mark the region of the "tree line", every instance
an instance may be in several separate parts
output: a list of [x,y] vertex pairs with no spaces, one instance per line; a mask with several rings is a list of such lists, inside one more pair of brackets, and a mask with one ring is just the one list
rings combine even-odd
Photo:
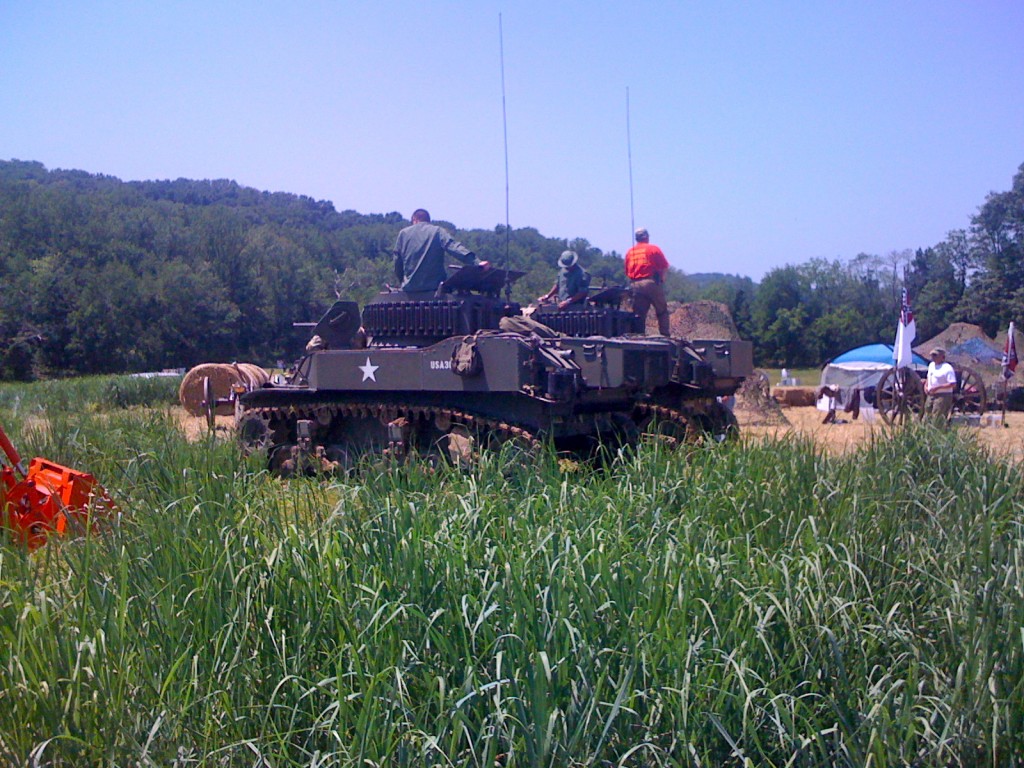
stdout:
[[1020,323],[1024,311],[1024,163],[1015,173],[1010,190],[990,193],[970,220],[969,228],[950,230],[942,243],[880,255],[860,254],[846,261],[816,259],[771,270],[756,287],[751,301],[738,290],[727,291],[719,297],[731,306],[741,330],[755,342],[756,357],[760,365],[816,366],[854,346],[879,341],[893,343],[903,287],[909,292],[916,323],[918,344],[938,334],[955,321],[979,325],[990,337],[1006,329],[1010,320]]
[[[364,302],[394,280],[391,249],[399,229],[408,223],[400,213],[362,214],[304,196],[255,190],[227,180],[122,181],[114,177],[69,170],[48,170],[38,162],[0,161],[0,273],[5,289],[0,295],[0,378],[15,379],[188,367],[204,361],[249,360],[266,364],[296,358],[305,339],[292,323],[316,320],[338,295]],[[966,230],[955,230],[941,243],[912,252],[857,256],[849,260],[813,260],[772,270],[758,283],[743,276],[670,274],[666,288],[670,301],[710,299],[728,304],[742,336],[753,341],[758,365],[814,366],[856,344],[891,339],[903,281],[914,299],[921,340],[956,320],[975,322],[991,334],[1018,316],[1024,297],[1024,164],[1008,192],[989,194]],[[441,221],[482,258],[526,273],[514,284],[512,299],[525,303],[550,288],[558,255],[567,247],[578,252],[595,285],[625,283],[622,255],[593,247],[586,239],[548,238],[533,228],[458,229]]]

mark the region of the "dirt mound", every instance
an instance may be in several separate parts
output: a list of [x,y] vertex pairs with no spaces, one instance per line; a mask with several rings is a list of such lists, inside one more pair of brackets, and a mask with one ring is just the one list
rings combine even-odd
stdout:
[[[669,302],[668,306],[670,313],[670,335],[676,338],[710,340],[732,340],[740,337],[727,306],[719,302],[703,300],[687,303]],[[646,317],[646,334],[655,336],[658,332],[657,319],[652,309]]]
[[983,342],[986,346],[992,346],[996,343],[987,336],[979,326],[971,324],[958,322],[951,325],[934,337],[914,347],[914,351],[926,357],[931,349],[935,347],[941,347],[947,350],[947,357],[952,359],[953,349],[966,344],[970,345],[979,341]]
[[[1007,334],[1005,330],[1000,332],[995,339],[989,338],[979,326],[966,323],[953,323],[946,329],[931,339],[915,347],[915,351],[926,356],[931,349],[937,346],[946,349],[948,361],[955,366],[971,368],[980,376],[990,392],[990,399],[1002,390],[1003,384],[1001,361]],[[1015,339],[1019,355],[1024,335],[1015,330]]]
[[788,426],[789,422],[783,413],[778,402],[770,396],[769,378],[765,372],[757,371],[751,376],[747,378],[736,393],[734,412],[741,426]]
[[[269,373],[257,365],[245,363],[230,364],[218,363],[205,363],[194,367],[187,372],[179,388],[179,401],[190,415],[204,415],[204,380],[210,378],[214,398],[228,398],[233,385],[240,384],[250,389],[260,386],[269,380]],[[217,405],[216,415],[231,415],[233,411],[232,405]]]

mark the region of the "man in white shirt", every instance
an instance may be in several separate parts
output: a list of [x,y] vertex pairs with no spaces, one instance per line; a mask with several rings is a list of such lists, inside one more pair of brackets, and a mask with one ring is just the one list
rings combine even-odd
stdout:
[[954,392],[957,384],[954,368],[945,360],[946,350],[941,347],[935,347],[930,352],[931,361],[928,366],[925,390],[927,396],[926,407],[926,414],[938,420],[947,421],[952,409]]

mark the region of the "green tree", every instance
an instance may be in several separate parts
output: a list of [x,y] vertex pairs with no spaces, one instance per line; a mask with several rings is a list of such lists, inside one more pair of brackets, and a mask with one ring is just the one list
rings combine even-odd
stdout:
[[799,366],[806,362],[806,356],[801,348],[801,341],[807,320],[806,311],[801,307],[806,297],[798,267],[788,265],[768,272],[759,286],[752,313],[755,336],[756,359],[761,364]]
[[1014,176],[1011,189],[1001,193],[990,193],[972,221],[970,239],[975,270],[959,309],[969,320],[981,326],[989,335],[993,335],[1011,320],[1019,320],[1024,300],[1024,163]]
[[955,267],[950,257],[950,249],[937,246],[933,248],[918,249],[905,275],[905,282],[914,310],[918,339],[928,339],[938,334],[956,319],[956,308],[962,297],[963,285],[958,281]]

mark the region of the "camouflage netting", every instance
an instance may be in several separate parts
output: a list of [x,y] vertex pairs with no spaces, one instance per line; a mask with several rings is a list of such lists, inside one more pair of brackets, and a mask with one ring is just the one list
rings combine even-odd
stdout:
[[790,423],[782,411],[780,405],[770,394],[770,390],[768,374],[762,371],[755,371],[753,375],[746,379],[736,394],[734,412],[741,426],[786,426]]
[[[188,413],[195,416],[204,415],[204,379],[209,378],[211,382],[214,398],[228,398],[232,385],[239,384],[249,389],[261,386],[269,381],[269,374],[262,367],[247,363],[226,364],[222,363],[205,363],[194,367],[187,372],[179,388],[179,401]],[[231,415],[234,407],[228,404],[217,405],[216,411],[217,415]]]

